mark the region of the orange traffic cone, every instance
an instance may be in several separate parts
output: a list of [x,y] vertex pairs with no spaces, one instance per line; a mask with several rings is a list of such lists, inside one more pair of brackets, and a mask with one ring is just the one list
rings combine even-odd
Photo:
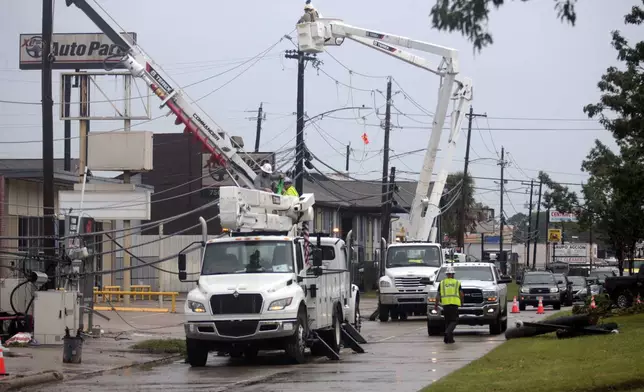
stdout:
[[537,309],[537,314],[543,314],[545,313],[543,303],[542,301],[542,297],[539,297],[539,301]]
[[4,358],[3,351],[4,353],[4,348],[2,345],[1,340],[0,343],[0,377],[7,376],[8,374],[6,371]]
[[517,298],[518,297],[514,296],[513,305],[511,311],[511,313],[520,313],[519,307],[518,305]]
[[595,310],[596,306],[595,300],[593,295],[591,298],[590,308]]

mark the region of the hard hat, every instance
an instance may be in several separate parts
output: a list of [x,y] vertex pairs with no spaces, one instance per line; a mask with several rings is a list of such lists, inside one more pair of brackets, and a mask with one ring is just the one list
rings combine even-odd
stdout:
[[455,270],[453,266],[448,266],[446,269],[446,274],[455,274]]
[[288,177],[284,177],[284,182],[285,184],[287,183],[291,183],[292,185],[292,180]]
[[306,3],[308,4],[305,4],[304,9],[306,11],[312,10],[316,9],[309,3]]
[[272,174],[272,167],[270,163],[265,163],[261,166],[261,170],[266,173],[268,174]]

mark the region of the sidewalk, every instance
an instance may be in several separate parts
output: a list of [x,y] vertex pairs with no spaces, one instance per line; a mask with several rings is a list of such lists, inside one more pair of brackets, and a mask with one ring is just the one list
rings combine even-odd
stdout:
[[63,353],[63,345],[56,345],[21,347],[10,347],[4,354],[5,367],[9,376],[0,379],[0,391],[5,391],[9,387],[24,387],[47,382],[87,377],[119,369],[168,361],[178,358],[177,354],[161,355],[137,352],[131,349],[135,343],[150,339],[184,338],[183,321],[183,314],[128,312],[111,312],[103,312],[111,321],[94,316],[94,323],[99,324],[104,333],[100,338],[87,337],[82,346],[82,364],[66,364],[62,363]]

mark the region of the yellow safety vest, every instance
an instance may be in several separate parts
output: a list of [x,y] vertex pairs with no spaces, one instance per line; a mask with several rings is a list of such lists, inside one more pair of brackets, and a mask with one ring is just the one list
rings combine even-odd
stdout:
[[292,196],[299,197],[299,195],[295,187],[291,186],[286,190],[284,191],[284,195],[288,196]]
[[457,279],[446,278],[440,282],[440,299],[441,305],[454,305],[461,306],[460,291],[460,283]]

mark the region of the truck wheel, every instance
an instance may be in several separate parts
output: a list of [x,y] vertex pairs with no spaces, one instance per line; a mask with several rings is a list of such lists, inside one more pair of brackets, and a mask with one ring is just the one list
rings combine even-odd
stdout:
[[490,335],[498,335],[502,333],[502,324],[501,317],[499,314],[499,317],[493,322],[489,325],[489,331]]
[[186,338],[187,360],[191,367],[203,367],[206,365],[209,351],[208,346],[203,344],[201,341],[193,339]]
[[427,323],[427,327],[428,335],[431,336],[438,336],[444,334],[444,326],[439,324],[440,325],[434,325],[429,323],[429,320]]
[[[341,345],[342,332],[341,325],[341,313],[339,313],[337,306],[333,312],[332,323],[332,330],[325,334],[327,338],[325,341],[330,347],[334,351],[339,354],[340,353]],[[336,359],[330,356],[329,356],[329,359]]]
[[398,320],[399,318],[399,313],[398,309],[394,308],[393,307],[390,311],[390,314],[392,321]]
[[288,356],[297,364],[302,364],[306,362],[305,352],[306,348],[307,327],[306,320],[306,314],[304,311],[300,310],[298,314],[297,321],[294,329],[295,331],[293,335],[288,339],[285,350]]
[[625,291],[623,291],[618,294],[615,302],[620,309],[624,309],[630,307],[632,303],[632,297],[629,292]]
[[382,322],[387,322],[389,319],[389,307],[385,305],[379,304],[379,320]]

